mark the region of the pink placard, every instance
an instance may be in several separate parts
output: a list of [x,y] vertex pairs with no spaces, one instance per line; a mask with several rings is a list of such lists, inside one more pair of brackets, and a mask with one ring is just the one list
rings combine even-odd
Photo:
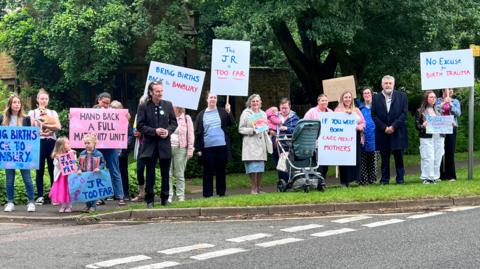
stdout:
[[88,133],[94,133],[97,137],[97,143],[96,148],[102,149],[103,148],[122,149],[127,148],[128,132],[128,109],[96,109],[74,108],[70,108],[69,135],[70,143],[72,148],[84,148],[83,136]]
[[60,165],[61,173],[62,171],[63,175],[68,175],[77,172],[78,168],[76,161],[76,153],[73,151],[58,156],[58,161]]

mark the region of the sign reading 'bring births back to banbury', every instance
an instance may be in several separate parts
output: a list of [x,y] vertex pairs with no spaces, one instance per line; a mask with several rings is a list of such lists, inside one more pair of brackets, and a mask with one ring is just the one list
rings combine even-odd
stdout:
[[40,143],[39,127],[20,127],[0,126],[0,169],[39,169]]
[[447,88],[470,87],[474,86],[474,59],[471,49],[467,49],[463,50],[440,51],[434,52],[425,52],[420,54],[421,68],[421,78],[422,90],[426,90]]

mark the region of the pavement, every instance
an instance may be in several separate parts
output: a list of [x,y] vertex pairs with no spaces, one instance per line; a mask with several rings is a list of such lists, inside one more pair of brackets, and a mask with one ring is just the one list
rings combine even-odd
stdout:
[[[103,222],[122,222],[127,223],[149,221],[182,220],[242,219],[249,218],[266,218],[292,216],[304,216],[334,214],[342,214],[350,212],[401,212],[423,210],[431,210],[455,206],[473,206],[480,205],[480,196],[472,196],[470,197],[409,200],[382,201],[366,202],[336,203],[268,206],[246,207],[185,208],[132,209],[128,207],[118,205],[116,201],[106,201],[106,205],[98,206],[96,214],[86,214],[81,211],[85,204],[74,205],[73,213],[58,213],[59,207],[48,204],[36,207],[36,212],[27,212],[26,205],[16,205],[14,212],[0,212],[0,222],[13,222],[28,223],[32,222],[55,223],[88,224]],[[188,199],[198,199],[202,197],[201,186],[187,186]],[[249,193],[249,189],[228,190],[228,195],[245,194]],[[327,186],[334,186],[339,184],[337,179],[328,177]],[[419,167],[408,167],[406,173],[411,174],[419,173]],[[275,186],[264,186],[264,192],[275,192]],[[457,168],[467,166],[467,161],[457,162]],[[135,204],[144,205],[144,203],[134,203],[130,202],[127,204]],[[480,161],[476,160],[474,165],[479,165]]]

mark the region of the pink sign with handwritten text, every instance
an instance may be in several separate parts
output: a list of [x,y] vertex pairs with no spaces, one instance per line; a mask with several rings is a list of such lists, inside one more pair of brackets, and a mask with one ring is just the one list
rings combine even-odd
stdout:
[[83,138],[86,133],[94,133],[97,137],[97,143],[96,148],[103,149],[107,148],[118,149],[122,149],[127,148],[128,132],[128,109],[96,109],[74,108],[70,108],[69,135],[70,143],[72,148],[84,148]]

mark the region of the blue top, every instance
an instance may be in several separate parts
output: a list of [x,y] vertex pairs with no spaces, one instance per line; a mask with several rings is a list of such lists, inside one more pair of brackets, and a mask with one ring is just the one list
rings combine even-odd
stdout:
[[367,107],[364,103],[360,103],[359,108],[365,120],[366,126],[364,130],[364,143],[362,146],[362,151],[367,152],[371,152],[375,151],[375,123],[371,115],[371,107]]
[[204,134],[204,148],[219,146],[225,146],[226,144],[225,135],[221,127],[221,120],[217,109],[212,110],[204,112],[203,120]]
[[287,118],[283,124],[282,125],[287,127],[287,130],[280,130],[277,132],[280,136],[283,135],[289,135],[293,134],[293,132],[299,120],[299,118],[295,112],[291,110]]

